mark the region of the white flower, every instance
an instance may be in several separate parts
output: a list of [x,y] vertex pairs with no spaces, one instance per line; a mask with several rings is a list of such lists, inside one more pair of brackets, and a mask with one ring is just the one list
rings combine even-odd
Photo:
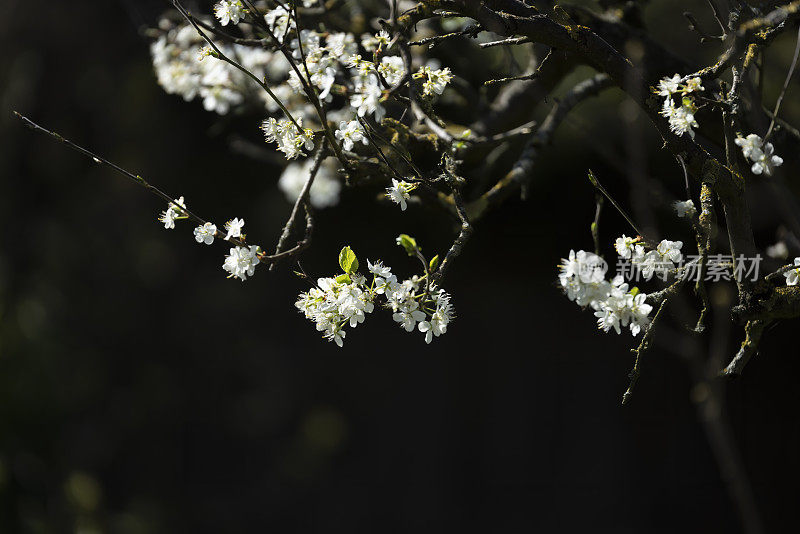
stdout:
[[400,326],[408,332],[412,332],[417,324],[425,320],[427,316],[426,314],[418,309],[419,303],[412,300],[406,308],[393,314],[392,317],[394,321],[400,323]]
[[344,150],[350,151],[353,149],[354,143],[361,142],[365,145],[368,144],[368,140],[363,129],[357,120],[352,120],[348,122],[342,121],[339,125],[339,129],[336,130],[335,135],[336,139],[342,140]]
[[666,77],[662,79],[659,83],[656,91],[658,95],[668,97],[677,92],[680,84],[681,77],[679,74],[675,74],[672,78]]
[[278,42],[282,44],[285,37],[295,26],[294,22],[291,17],[289,12],[281,6],[279,6],[266,13],[265,20]]
[[239,20],[244,18],[245,12],[241,1],[237,0],[221,0],[214,6],[214,14],[219,20],[221,25],[225,26],[230,22],[234,24],[238,24]]
[[379,260],[373,263],[367,260],[369,272],[380,278],[387,279],[393,277],[390,267],[386,266]]
[[187,214],[183,211],[186,207],[183,195],[169,204],[167,210],[163,212],[159,218],[159,221],[163,222],[166,229],[175,229],[175,220],[182,218],[186,218]]
[[695,108],[693,104],[685,99],[685,102],[678,108],[672,99],[668,96],[665,100],[660,114],[666,117],[669,122],[670,130],[677,135],[681,136],[686,132],[693,139],[696,133],[691,129],[699,126],[694,117]]
[[378,72],[382,75],[388,84],[392,86],[399,82],[402,78],[405,72],[402,58],[398,56],[384,56],[377,68]]
[[789,252],[787,245],[783,241],[779,241],[773,245],[767,247],[766,252],[767,256],[778,259],[787,259]]
[[434,94],[441,95],[444,91],[448,83],[452,80],[453,76],[449,68],[434,70],[427,66],[423,66],[414,77],[424,77],[427,79],[423,84],[423,94],[426,96],[431,96]]
[[259,247],[252,244],[249,248],[240,246],[230,249],[230,254],[227,256],[223,265],[223,269],[230,273],[229,277],[239,278],[243,281],[249,276],[253,276],[256,266],[260,261],[258,257],[258,253]]
[[306,293],[301,293],[295,305],[307,318],[315,322],[318,331],[323,332],[323,336],[341,347],[345,336],[344,327],[349,324],[352,328],[365,321],[365,316],[373,311],[373,293],[364,286],[365,280],[363,276],[351,276],[349,281],[339,281],[333,278],[321,278],[317,280],[317,286]]
[[635,248],[636,238],[627,237],[623,234],[622,236],[616,239],[615,244],[615,248],[617,252],[620,257],[626,259],[630,259]]
[[443,289],[438,292],[430,295],[436,304],[436,310],[427,321],[420,321],[418,324],[419,331],[426,334],[425,338],[425,342],[429,344],[435,335],[437,337],[446,332],[449,323],[452,319],[452,313],[453,309],[450,303],[450,297]]
[[393,202],[400,205],[402,211],[405,211],[407,207],[407,200],[410,199],[410,192],[414,190],[417,186],[416,184],[395,180],[397,179],[392,179],[393,185],[387,189],[386,196]]
[[673,207],[676,212],[678,217],[688,217],[690,218],[694,216],[696,212],[696,209],[692,200],[683,201],[677,201],[673,202]]
[[743,154],[746,159],[753,159],[754,161],[760,159],[762,153],[761,148],[763,143],[761,137],[755,134],[748,134],[745,138],[738,136],[734,141],[736,145],[741,147]]
[[241,238],[241,231],[245,223],[244,219],[235,218],[225,223],[224,227],[227,231],[227,235],[224,239],[229,241],[232,237],[237,238]]
[[569,299],[576,302],[580,306],[591,306],[596,309],[598,302],[608,297],[610,289],[609,283],[605,279],[605,274],[607,270],[607,264],[601,257],[595,254],[581,250],[576,253],[572,249],[568,259],[563,259],[560,266],[559,281]]
[[348,57],[357,51],[357,47],[354,36],[349,33],[342,32],[340,33],[332,33],[327,36],[326,41],[326,47],[334,58],[339,58]]
[[774,167],[780,166],[783,162],[782,158],[774,154],[774,148],[772,143],[767,142],[763,146],[758,157],[754,157],[750,158],[754,161],[750,171],[754,174],[759,175],[763,173],[769,176],[772,174]]
[[387,46],[390,42],[391,38],[390,34],[386,30],[381,30],[378,34],[362,36],[362,45],[367,51],[372,52]]
[[796,268],[790,270],[784,273],[784,275],[786,278],[786,284],[789,286],[793,286],[798,285],[798,282],[800,282],[800,257],[796,257],[793,264]]
[[650,320],[648,316],[652,310],[652,306],[645,303],[647,295],[643,293],[638,293],[633,299],[630,305],[630,329],[633,336],[637,336],[641,329],[643,327],[649,324]]
[[350,105],[356,109],[358,116],[363,117],[368,114],[374,114],[376,121],[380,122],[383,118],[385,111],[380,103],[383,93],[378,81],[372,77],[368,77],[365,81],[357,83],[354,94],[350,98]]
[[661,256],[661,257],[674,263],[680,263],[682,256],[680,252],[683,243],[680,241],[671,241],[664,239],[657,246],[657,251]]
[[298,117],[297,122],[297,126],[288,118],[277,120],[271,117],[262,122],[261,127],[267,142],[276,142],[278,146],[278,150],[284,153],[287,159],[293,159],[304,154],[302,150],[304,148],[308,151],[313,150],[314,146],[312,129],[302,129],[302,117]]
[[207,222],[200,226],[196,227],[194,230],[194,234],[195,238],[198,243],[204,243],[208,245],[212,244],[216,234],[217,228],[213,223]]
[[692,92],[705,90],[701,84],[701,80],[698,76],[687,80],[684,87],[684,94]]

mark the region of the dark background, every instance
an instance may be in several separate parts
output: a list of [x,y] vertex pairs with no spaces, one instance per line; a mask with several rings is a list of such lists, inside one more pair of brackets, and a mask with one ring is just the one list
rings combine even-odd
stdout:
[[[631,112],[617,91],[585,105],[561,129],[554,145],[540,160],[527,202],[513,200],[483,220],[446,282],[459,315],[446,335],[425,346],[421,334],[400,332],[386,314],[376,313],[348,335],[344,350],[325,342],[293,306],[295,295],[306,288],[287,265],[243,283],[224,279],[224,245],[198,246],[186,225],[167,233],[156,220],[163,203],[124,179],[24,127],[10,114],[13,108],[141,174],[213,221],[244,216],[251,240],[272,244],[291,208],[275,185],[281,170],[230,151],[232,133],[259,143],[258,116],[220,120],[194,104],[165,94],[156,84],[140,25],[154,23],[167,2],[4,1],[0,1],[0,228],[0,532],[701,532],[743,532],[735,494],[751,493],[766,532],[791,532],[797,525],[800,465],[797,323],[783,322],[771,330],[741,379],[725,384],[698,382],[697,370],[732,357],[742,332],[721,312],[710,319],[716,335],[688,339],[666,323],[643,362],[643,373],[630,406],[619,406],[632,362],[631,337],[597,333],[593,319],[561,295],[555,284],[557,262],[573,248],[590,248],[594,195],[584,177],[589,166],[627,203],[626,142],[633,127],[643,141],[649,173],[664,185],[651,193],[669,200],[681,195],[683,176],[645,119],[627,123],[619,117]],[[345,190],[340,207],[319,212],[313,248],[304,256],[304,268],[315,276],[334,273],[338,248],[350,243],[361,258],[381,258],[403,276],[417,268],[393,242],[398,232],[412,233],[427,251],[445,252],[454,230],[445,216],[413,207],[406,212],[371,202],[377,191]],[[691,6],[707,21],[700,2],[659,2],[646,12],[656,36],[672,50],[700,63],[716,55],[715,45],[699,45],[679,12]],[[795,40],[791,30],[768,53],[766,103],[773,104],[791,57]],[[774,242],[776,222],[770,197],[751,199],[761,248]],[[789,143],[776,148],[786,161],[780,173],[796,191],[797,159]],[[600,224],[604,243],[627,229],[610,209]],[[797,124],[800,89],[792,83],[783,116]],[[743,467],[748,483],[718,465],[732,458]],[[711,292],[720,304],[731,298],[730,288],[720,283]],[[672,235],[693,243],[687,230],[670,221]],[[675,219],[665,210],[654,215],[665,222]]]

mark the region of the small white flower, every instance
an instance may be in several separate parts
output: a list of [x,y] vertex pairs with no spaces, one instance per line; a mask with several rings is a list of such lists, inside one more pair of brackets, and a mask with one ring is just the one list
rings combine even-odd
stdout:
[[452,80],[453,76],[449,68],[434,70],[427,66],[423,66],[414,76],[418,78],[426,78],[426,80],[423,84],[423,94],[426,96],[431,96],[435,94],[440,95],[443,93],[448,83]]
[[627,237],[623,234],[621,237],[616,239],[615,244],[615,248],[617,252],[620,257],[626,259],[630,259],[635,248],[636,238]]
[[699,126],[694,117],[695,109],[693,104],[687,98],[680,107],[676,106],[672,98],[668,97],[665,100],[660,114],[666,117],[669,122],[670,130],[677,135],[681,136],[686,133],[693,139],[696,133],[691,129]]
[[664,239],[657,246],[657,252],[665,259],[675,263],[679,263],[682,257],[680,250],[683,244],[681,241],[671,241]]
[[214,6],[214,14],[219,20],[221,25],[225,26],[229,23],[238,24],[239,20],[244,18],[245,10],[240,0],[221,0]]
[[694,216],[696,212],[696,209],[692,200],[683,201],[677,201],[673,202],[673,207],[676,212],[678,217],[688,217],[690,218]]
[[793,286],[798,285],[798,282],[800,282],[800,257],[796,257],[793,264],[795,268],[788,271],[783,274],[786,278],[786,284],[789,286]]
[[751,159],[756,160],[760,158],[762,153],[761,148],[763,143],[761,137],[755,134],[748,134],[745,138],[738,136],[734,141],[737,146],[741,147],[743,154],[746,159]]
[[705,90],[701,84],[701,80],[698,76],[687,80],[684,87],[684,93],[687,93]]
[[237,238],[241,238],[241,231],[245,223],[244,219],[235,218],[225,223],[224,227],[227,231],[227,235],[224,239],[229,241],[232,237]]
[[159,221],[163,222],[166,229],[175,229],[175,220],[186,217],[184,210],[186,207],[183,196],[182,196],[170,203],[167,210],[163,212],[159,218]]
[[769,177],[772,173],[774,168],[780,166],[783,162],[782,158],[774,154],[774,148],[772,143],[767,142],[763,146],[757,158],[753,157],[751,158],[754,162],[751,168],[751,172],[756,175],[765,174]]
[[787,246],[784,241],[779,241],[773,245],[767,247],[766,252],[767,256],[777,259],[785,259],[789,256],[789,251]]
[[230,273],[229,277],[239,278],[243,281],[249,276],[253,276],[256,266],[260,261],[258,254],[259,247],[252,244],[249,248],[240,246],[230,249],[229,255],[227,256],[223,265],[223,269]]
[[288,118],[277,120],[271,117],[262,122],[261,127],[267,142],[276,142],[278,146],[278,150],[284,153],[287,159],[294,159],[301,155],[304,155],[303,148],[309,151],[314,149],[313,134],[312,130],[302,128],[302,117],[297,118],[297,126]]
[[411,183],[394,179],[392,179],[393,185],[387,189],[386,196],[393,202],[400,205],[402,211],[405,211],[407,207],[407,200],[410,199],[410,192],[414,190],[418,185]]
[[339,129],[336,130],[335,135],[336,139],[342,140],[344,150],[350,151],[353,149],[354,143],[361,142],[365,145],[368,144],[368,140],[363,129],[357,120],[352,120],[348,122],[342,121],[339,125]]
[[681,77],[679,74],[675,74],[672,78],[666,77],[659,81],[656,93],[661,96],[670,97],[672,94],[677,92],[680,84]]
[[213,223],[207,222],[204,225],[196,227],[194,230],[194,234],[195,238],[198,243],[204,243],[208,245],[212,244],[216,234],[217,228]]

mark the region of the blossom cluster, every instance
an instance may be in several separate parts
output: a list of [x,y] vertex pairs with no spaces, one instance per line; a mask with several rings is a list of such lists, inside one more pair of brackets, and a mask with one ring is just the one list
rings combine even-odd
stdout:
[[[243,281],[249,276],[253,276],[256,267],[260,262],[261,248],[255,245],[247,246],[238,245],[230,249],[223,264],[223,269],[229,273],[229,277],[237,278]],[[219,237],[227,241],[233,238],[242,241],[245,237],[242,231],[245,221],[237,217],[225,223],[226,234],[222,236],[213,222],[204,222],[193,229],[194,238],[199,243],[210,245],[214,242],[215,238]],[[159,216],[158,221],[163,222],[166,229],[174,229],[176,220],[189,219],[188,209],[183,196],[177,199],[169,203],[167,209]]]
[[[260,40],[260,45],[230,43],[207,30],[206,37],[214,40],[216,49],[210,48],[198,31],[190,23],[177,23],[166,17],[159,22],[158,36],[151,45],[152,62],[160,85],[170,94],[178,94],[186,100],[201,99],[206,110],[224,114],[237,110],[261,108],[266,115],[261,124],[266,141],[271,143],[290,160],[306,156],[314,147],[314,135],[332,124],[339,124],[334,133],[344,150],[350,151],[368,144],[368,138],[358,119],[372,119],[379,122],[387,115],[386,103],[388,88],[412,78],[420,80],[419,98],[432,100],[443,93],[454,76],[451,71],[425,59],[420,50],[415,50],[414,65],[405,65],[398,48],[392,46],[392,36],[384,30],[359,36],[350,32],[329,31],[322,25],[298,29],[293,11],[281,3],[270,9],[259,3],[263,21],[242,0],[220,0],[214,5],[213,14],[221,26],[236,26],[236,30],[252,41]],[[312,204],[332,205],[337,202],[340,187],[332,186],[324,201],[312,188]],[[290,165],[285,174],[288,182],[295,183],[298,167]],[[316,190],[338,178],[328,173],[329,180],[317,178],[315,185]],[[260,39],[263,34],[256,31],[258,23],[269,27],[268,38]],[[247,73],[269,85],[270,92],[262,90]],[[213,25],[213,19],[198,16],[201,26]],[[318,111],[320,106],[324,107],[327,124],[323,124]],[[302,0],[305,7],[318,5],[318,0]],[[406,196],[392,196],[404,207]],[[281,184],[282,190],[295,189]],[[414,68],[413,75],[406,68]]]
[[[346,327],[354,328],[365,321],[366,315],[372,313],[377,304],[391,311],[393,320],[408,333],[417,330],[425,335],[426,344],[446,332],[449,324],[454,319],[454,309],[450,301],[450,295],[427,279],[428,275],[416,276],[400,281],[390,268],[379,261],[367,262],[370,279],[357,271],[358,263],[348,246],[340,253],[340,265],[345,272],[335,277],[319,278],[311,290],[299,294],[296,307],[308,319],[314,322],[318,331],[323,332],[323,337],[341,347],[346,336]],[[342,260],[351,254],[351,260]]]
[[[243,104],[246,99],[256,97],[255,87],[243,72],[224,62],[210,57],[215,54],[192,26],[187,24],[175,26],[165,19],[161,21],[161,36],[151,44],[150,51],[158,82],[167,93],[180,95],[186,102],[201,97],[205,110],[227,115],[232,108]],[[223,54],[242,65],[259,78],[274,74],[283,67],[275,64],[273,52],[259,48],[219,43],[218,47]]]
[[607,264],[601,257],[591,252],[571,250],[568,258],[562,260],[560,265],[559,282],[567,297],[582,307],[591,307],[598,322],[598,327],[607,333],[612,328],[620,335],[621,328],[628,327],[632,335],[636,336],[650,322],[649,315],[653,307],[646,303],[647,294],[639,292],[638,288],[630,288],[621,276],[616,276],[610,281],[605,279]]
[[677,267],[682,261],[681,249],[683,244],[681,241],[672,241],[665,239],[658,243],[655,249],[647,251],[640,239],[628,237],[623,235],[615,240],[615,249],[620,257],[629,261],[638,269],[645,280],[650,280],[654,274],[659,274],[665,278],[670,273],[675,272]]
[[692,139],[695,135],[694,129],[699,126],[695,118],[697,107],[693,94],[704,90],[700,78],[695,77],[684,80],[678,73],[671,77],[666,77],[662,79],[654,90],[657,95],[665,97],[660,114],[668,119],[669,125],[672,132],[680,136],[688,133]]
[[782,165],[783,159],[775,154],[773,145],[769,142],[764,142],[761,137],[755,134],[750,134],[745,137],[738,135],[734,142],[742,149],[744,157],[752,162],[751,173],[758,175],[762,174],[771,175],[775,167]]

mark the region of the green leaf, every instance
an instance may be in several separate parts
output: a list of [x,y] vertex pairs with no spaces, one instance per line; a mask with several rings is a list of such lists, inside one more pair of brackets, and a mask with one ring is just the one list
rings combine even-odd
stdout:
[[437,254],[430,260],[429,264],[429,268],[430,272],[434,272],[438,267],[440,262],[439,261],[439,255]]
[[349,246],[345,246],[340,252],[339,257],[339,264],[343,271],[349,274],[354,273],[358,270],[359,264],[355,254]]
[[415,256],[419,248],[414,238],[406,234],[401,234],[396,238],[396,243],[404,248],[409,256]]
[[347,284],[351,283],[351,279],[349,275],[345,273],[340,275],[336,277],[335,282],[343,284]]

